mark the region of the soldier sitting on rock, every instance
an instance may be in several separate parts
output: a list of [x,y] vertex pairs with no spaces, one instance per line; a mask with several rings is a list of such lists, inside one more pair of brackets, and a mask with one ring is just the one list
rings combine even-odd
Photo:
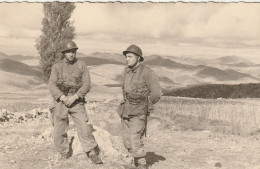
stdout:
[[70,156],[69,151],[69,146],[68,139],[66,131],[68,130],[69,124],[68,114],[70,114],[74,122],[77,129],[79,139],[81,143],[83,150],[93,163],[98,164],[102,163],[101,159],[98,157],[99,149],[95,139],[92,133],[91,127],[88,124],[88,119],[86,110],[84,106],[85,100],[84,101],[85,95],[90,91],[90,76],[85,62],[76,59],[76,52],[78,48],[75,42],[71,41],[66,41],[63,45],[62,52],[65,56],[62,60],[57,63],[53,65],[49,82],[49,90],[54,99],[53,119],[54,129],[54,142],[56,150],[61,154],[61,158],[66,159]]

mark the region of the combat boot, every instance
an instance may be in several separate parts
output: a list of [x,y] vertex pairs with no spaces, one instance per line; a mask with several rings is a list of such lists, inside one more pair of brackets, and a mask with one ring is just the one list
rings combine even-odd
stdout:
[[102,160],[98,157],[99,153],[99,151],[100,151],[98,146],[95,147],[88,152],[86,154],[89,159],[95,164],[103,164]]
[[148,169],[148,166],[147,166],[145,157],[140,157],[142,158],[134,158],[134,162],[137,169]]
[[93,162],[91,163],[98,164],[103,164],[102,160],[98,157],[98,154],[94,154],[90,155],[87,153],[87,157]]
[[148,169],[148,166],[145,164],[142,164],[138,165],[137,169]]

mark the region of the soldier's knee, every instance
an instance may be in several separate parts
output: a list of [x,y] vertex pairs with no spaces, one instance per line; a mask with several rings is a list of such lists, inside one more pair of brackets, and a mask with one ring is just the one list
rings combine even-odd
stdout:
[[134,133],[136,134],[131,134],[129,135],[129,139],[131,143],[131,144],[136,145],[142,144],[141,143],[141,134],[139,133]]
[[146,153],[143,148],[140,148],[136,149],[131,149],[132,151],[133,157],[143,157],[147,154]]
[[87,124],[89,123],[85,122],[81,125],[79,125],[77,126],[78,130],[78,134],[82,136],[87,138],[91,138],[93,137],[92,133],[95,131],[93,125],[91,124]]
[[134,157],[140,157],[145,156],[146,153],[145,152],[143,148],[143,144],[142,141],[138,135],[135,135],[131,137],[130,144],[132,152]]

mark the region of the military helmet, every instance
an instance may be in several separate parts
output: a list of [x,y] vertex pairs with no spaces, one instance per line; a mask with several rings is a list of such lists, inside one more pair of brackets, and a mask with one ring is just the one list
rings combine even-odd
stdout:
[[62,45],[61,52],[63,53],[68,50],[75,49],[77,50],[78,48],[75,42],[71,40],[67,40],[69,41],[65,41]]
[[140,56],[140,61],[143,61],[144,59],[142,55],[142,50],[140,49],[141,48],[135,45],[130,45],[124,52],[123,50],[123,55],[127,56],[125,55],[128,53],[132,53],[137,55]]

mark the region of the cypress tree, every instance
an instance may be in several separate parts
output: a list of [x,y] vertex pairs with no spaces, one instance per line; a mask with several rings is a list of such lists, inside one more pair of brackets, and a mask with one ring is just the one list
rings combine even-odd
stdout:
[[51,71],[51,68],[54,63],[59,60],[63,57],[60,51],[61,51],[62,42],[69,40],[73,40],[75,37],[75,26],[74,28],[73,23],[69,20],[75,7],[75,4],[70,2],[46,2],[48,3],[43,3],[43,7],[44,17],[42,20],[42,35],[36,39],[36,44],[35,46],[40,56],[40,64],[43,71],[43,78],[45,83],[48,83]]

